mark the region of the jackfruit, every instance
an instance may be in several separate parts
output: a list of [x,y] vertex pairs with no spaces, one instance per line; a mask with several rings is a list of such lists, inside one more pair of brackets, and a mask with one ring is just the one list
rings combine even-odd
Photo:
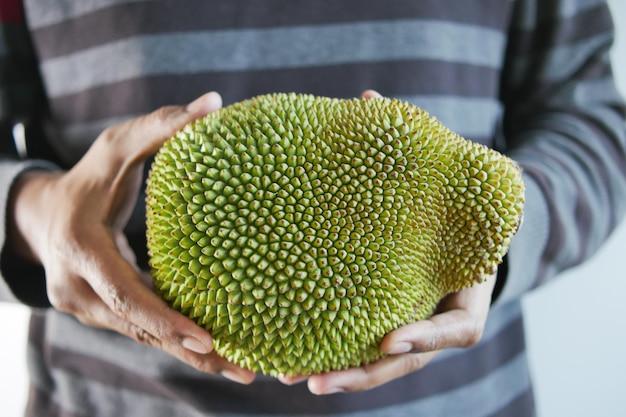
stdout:
[[212,334],[216,351],[233,363],[263,374],[304,375],[362,365],[384,357],[378,345],[387,333],[405,324],[431,316],[442,297],[482,281],[496,270],[521,222],[524,200],[524,188],[519,167],[510,159],[486,147],[460,137],[422,109],[397,99],[341,99],[282,93],[255,97],[229,106],[189,124],[164,144],[155,157],[147,183],[147,238],[155,289],[175,309],[184,313]]

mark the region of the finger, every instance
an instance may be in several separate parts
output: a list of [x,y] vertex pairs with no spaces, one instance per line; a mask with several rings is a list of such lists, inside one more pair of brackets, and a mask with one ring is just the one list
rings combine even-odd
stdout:
[[412,352],[425,352],[436,351],[452,347],[468,347],[474,345],[479,340],[482,333],[481,322],[467,311],[461,310],[453,310],[434,316],[430,319],[421,321],[404,326],[388,334],[381,344],[381,350],[386,353],[394,355]]
[[185,107],[181,106],[163,107],[149,114],[106,129],[91,147],[87,153],[71,171],[68,182],[78,185],[75,192],[81,196],[91,192],[88,202],[92,207],[89,211],[93,213],[102,213],[102,220],[114,227],[123,227],[131,215],[136,197],[142,183],[143,161],[154,153],[171,137],[184,126],[194,120],[220,108],[222,104],[221,96],[214,91],[200,97]]
[[496,277],[494,275],[487,278],[484,282],[450,295],[443,299],[438,306],[438,312],[429,319],[416,322],[402,327],[388,334],[381,343],[381,350],[389,354],[400,354],[410,352],[422,352],[435,351],[451,347],[469,347],[475,345],[482,336],[489,309],[491,297]]
[[159,348],[198,370],[209,373],[220,374],[227,378],[240,383],[249,384],[254,378],[254,373],[232,364],[214,352],[206,354],[197,353],[183,347],[177,343],[173,344],[161,339],[145,329],[129,321],[123,319],[112,312],[108,305],[104,303],[87,283],[79,277],[68,277],[73,283],[73,294],[80,294],[80,296],[67,297],[63,300],[55,300],[59,310],[72,314],[82,323],[89,326],[111,330],[126,336],[140,343]]
[[[215,92],[209,92],[195,100],[187,106],[171,106],[163,107],[149,114],[106,129],[99,137],[79,163],[79,167],[91,168],[91,164],[102,165],[101,175],[111,181],[127,172],[134,164],[145,159],[155,153],[162,145],[168,139],[184,126],[210,112],[218,110],[222,104],[221,96]],[[101,162],[107,160],[107,165]]]
[[361,98],[367,99],[374,98],[383,98],[383,96],[378,92],[376,90],[368,89],[369,90],[365,90],[361,95]]
[[491,298],[497,277],[497,272],[486,277],[484,281],[471,287],[467,288],[456,293],[451,294],[443,299],[438,305],[437,312],[445,311],[453,309],[463,309],[471,312],[476,315],[481,315],[486,318],[491,302]]
[[[170,308],[160,297],[148,289],[143,283],[135,268],[119,255],[117,248],[113,242],[108,240],[105,232],[90,236],[82,246],[81,261],[77,263],[77,273],[85,278],[98,296],[116,316],[138,326],[167,344],[177,345],[199,354],[208,354],[213,348],[213,343],[210,334],[199,327],[191,320]],[[98,242],[95,248],[92,242]]]
[[120,132],[114,132],[114,140],[120,144],[124,154],[133,155],[137,158],[143,159],[155,153],[161,145],[177,131],[187,124],[202,116],[219,109],[222,104],[221,96],[215,92],[210,92],[201,96],[186,106],[173,106],[163,107],[145,116],[137,118],[119,126]]
[[282,374],[278,376],[278,380],[282,383],[286,385],[294,385],[305,381],[309,378],[308,374],[307,376],[287,376],[283,374]]
[[254,379],[254,373],[230,363],[213,352],[213,342],[209,333],[195,324],[192,320],[172,309],[158,296],[147,288],[133,267],[117,254],[115,247],[101,247],[97,258],[93,258],[87,265],[94,265],[86,276],[94,277],[87,281],[96,295],[88,305],[75,307],[81,311],[89,311],[90,319],[86,320],[87,315],[83,313],[83,319],[96,326],[109,328],[143,343],[158,347],[197,369],[205,372],[218,373],[234,381],[248,384]]
[[315,375],[308,377],[308,387],[311,392],[318,395],[322,395],[343,392],[356,392],[368,390],[377,387],[407,374],[418,370],[422,368],[436,356],[437,352],[429,352],[418,354],[410,354],[388,357],[371,364],[356,368],[352,368],[342,371],[337,371],[324,374]]

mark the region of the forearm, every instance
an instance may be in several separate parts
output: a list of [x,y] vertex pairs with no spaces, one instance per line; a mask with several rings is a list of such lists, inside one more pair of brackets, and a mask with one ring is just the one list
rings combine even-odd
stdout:
[[[609,54],[612,38],[612,26],[606,5],[599,1],[593,8],[579,2],[577,14],[567,14],[553,4],[541,3],[539,17],[518,16],[520,26],[515,30],[508,58],[508,77],[503,82],[503,97],[507,110],[504,130],[507,146],[506,153],[518,162],[523,169],[527,185],[525,220],[519,234],[513,240],[508,258],[509,273],[502,298],[506,300],[520,295],[559,273],[588,259],[606,239],[623,215],[626,204],[626,135],[624,125],[626,106],[616,90],[611,72]],[[554,36],[543,43],[532,43],[533,39],[549,21]],[[584,31],[577,23],[583,19],[589,21]],[[528,27],[530,22],[538,26],[532,30]]]

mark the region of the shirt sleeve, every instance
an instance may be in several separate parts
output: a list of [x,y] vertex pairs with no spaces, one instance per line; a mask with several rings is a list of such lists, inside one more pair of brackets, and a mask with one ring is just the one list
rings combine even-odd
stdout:
[[13,124],[20,121],[28,125],[31,121],[40,120],[45,108],[45,97],[39,76],[36,58],[24,20],[21,2],[17,0],[8,0],[3,2],[0,12],[0,215],[2,220],[0,224],[0,301],[19,302],[35,307],[44,307],[49,305],[45,289],[45,276],[41,267],[24,261],[15,255],[7,244],[7,208],[11,187],[19,176],[26,171],[36,169],[43,169],[47,170],[58,169],[56,165],[43,159],[28,159],[20,147],[15,145],[12,133]]
[[527,189],[524,221],[517,236],[513,239],[507,258],[508,275],[498,302],[514,298],[552,278],[562,271],[579,264],[593,255],[614,229],[626,209],[626,136],[624,120],[626,109],[614,83],[609,52],[614,38],[613,25],[609,8],[605,1],[574,0],[561,2],[529,1],[516,1],[501,86],[502,98],[505,109],[503,132],[506,153],[518,162],[522,168]]

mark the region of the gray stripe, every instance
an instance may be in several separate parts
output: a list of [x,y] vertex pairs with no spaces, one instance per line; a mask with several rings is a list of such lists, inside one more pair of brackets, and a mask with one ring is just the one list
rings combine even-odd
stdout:
[[[136,373],[150,377],[161,376],[168,368],[176,367],[176,373],[180,375],[188,375],[192,377],[197,377],[197,373],[192,368],[180,365],[178,361],[157,349],[149,349],[126,337],[113,333],[105,339],[100,331],[83,326],[67,315],[58,313],[47,315],[46,328],[46,333],[49,337],[48,342],[52,346],[88,356],[111,363]],[[490,316],[483,337],[483,343],[493,339],[521,315],[521,309],[518,303],[510,303],[499,306]],[[437,359],[437,361],[454,356],[465,351],[460,349],[452,349],[441,353]]]
[[[462,135],[468,139],[477,138],[488,138],[493,136],[496,124],[501,112],[501,106],[498,100],[487,98],[448,96],[400,96],[396,97],[415,104],[426,110],[452,130]],[[89,122],[76,123],[58,128],[50,138],[59,138],[63,141],[64,153],[72,160],[85,152],[95,138],[107,127],[120,123],[129,118],[141,115],[134,115],[101,119]]]
[[283,26],[295,26],[364,21],[379,21],[416,18],[460,22],[501,29],[507,24],[511,5],[501,0],[483,0],[479,2],[459,2],[455,0],[438,0],[438,7],[426,7],[424,3],[411,0],[394,0],[382,2],[369,2],[366,8],[361,0],[317,0],[313,2],[301,0],[280,3],[280,13],[276,12],[277,0],[232,0],[227,1],[187,1],[182,8],[176,1],[141,2],[103,9],[71,21],[69,25],[61,23],[35,30],[34,37],[40,57],[44,59],[68,54],[75,51],[142,34],[207,30],[257,28]]
[[403,96],[397,97],[415,104],[424,109],[434,116],[450,129],[471,140],[474,138],[489,138],[493,137],[498,121],[501,116],[502,106],[498,100],[491,98],[448,96],[431,96],[416,95],[412,96]]
[[[460,416],[467,417],[485,417],[497,412],[529,389],[531,384],[527,369],[527,359],[525,353],[520,354],[487,376],[473,383],[454,390],[415,401],[374,410],[358,412],[361,417],[388,417],[414,415],[444,415],[448,417]],[[184,405],[176,404],[171,400],[117,388],[89,380],[85,380],[70,372],[57,369],[51,372],[57,390],[52,399],[62,408],[74,413],[95,416],[129,415],[136,416],[150,415],[155,417],[166,416],[199,416],[200,414]],[[201,414],[206,417],[212,415],[226,417],[243,417],[250,414],[218,413],[220,414]],[[50,392],[46,382],[34,380],[33,384],[45,392]],[[339,414],[325,414],[340,417],[354,416],[353,412]],[[98,404],[98,410],[93,410],[90,400]],[[258,417],[271,417],[267,414],[257,414]],[[118,404],[124,404],[118,409]]]
[[[31,380],[31,384],[44,393],[48,394],[53,393],[49,400],[58,406],[62,411],[84,416],[96,417],[129,416],[171,417],[175,416],[196,417],[209,417],[213,415],[199,412],[186,405],[173,402],[171,398],[159,397],[122,389],[90,380],[86,380],[69,371],[53,370],[51,376],[54,382],[35,379],[40,375],[34,376]],[[54,387],[49,385],[54,383]]]
[[24,0],[24,6],[30,28],[38,28],[49,25],[59,23],[65,20],[78,17],[109,7],[120,4],[129,3],[133,3],[153,0],[58,0],[54,2],[54,6],[50,5],[42,6],[38,1]]
[[[583,106],[587,104],[592,103],[598,107],[590,109],[591,112],[596,111],[606,104],[614,105],[623,103],[623,99],[615,84],[615,80],[611,76],[606,76],[602,78],[582,81],[576,85],[576,93],[574,98],[579,105]],[[609,123],[614,122],[613,129],[620,131],[623,121],[620,117],[616,119],[609,119],[605,122]],[[607,115],[602,115],[598,114],[598,121]]]
[[602,6],[602,7],[606,6],[606,0],[577,0],[575,1],[564,1],[558,3],[558,14],[552,17],[557,17],[561,19],[569,18],[595,7]]
[[[517,357],[482,379],[449,392],[426,398],[422,400],[394,406],[379,410],[374,410],[367,412],[362,412],[359,416],[368,417],[432,416],[437,415],[449,417],[482,417],[489,416],[503,408],[529,388],[531,384],[527,369],[527,361],[525,353],[521,353]],[[231,414],[227,417],[241,417]]]
[[539,6],[540,1],[524,2],[524,14],[521,16],[516,16],[517,20],[514,24],[521,29],[532,30],[537,24],[538,15],[545,19],[557,19],[562,20],[574,17],[578,14],[582,13],[599,6],[606,7],[606,0],[577,0],[575,1],[549,2],[551,6],[549,10],[545,7],[546,1],[543,6]]
[[493,308],[497,307],[502,303],[508,303],[512,300],[516,300],[532,286],[534,278],[541,275],[543,263],[543,253],[550,234],[549,211],[545,196],[540,187],[532,176],[525,175],[524,180],[526,188],[526,203],[524,209],[524,220],[518,233],[511,241],[510,249],[508,255],[508,274],[504,288]]
[[[408,20],[401,22],[375,22],[249,30],[236,30],[144,36],[114,42],[44,62],[42,68],[49,95],[54,98],[98,86],[149,75],[194,73],[212,71],[233,71],[290,68],[399,60],[429,59],[497,68],[501,63],[504,41],[503,34],[495,30],[469,25],[437,21]],[[478,52],[473,45],[483,45]]]
[[[149,348],[129,338],[113,332],[104,337],[101,330],[85,327],[71,317],[61,313],[47,315],[46,326],[46,332],[49,345],[95,358],[110,363],[141,375],[155,378],[173,373],[169,368],[176,368],[176,375],[197,377],[197,373],[193,368],[183,365],[176,359],[156,348]],[[212,378],[208,374],[206,378]]]
[[573,43],[559,46],[551,50],[549,54],[541,60],[541,67],[537,68],[536,57],[532,55],[526,58],[522,58],[515,62],[508,78],[508,83],[517,85],[528,76],[526,74],[536,74],[538,82],[544,83],[555,82],[560,82],[564,79],[568,79],[587,64],[589,57],[596,56],[598,51],[607,50],[613,38],[612,33],[607,32]]
[[544,77],[541,80],[556,82],[568,78],[582,68],[586,66],[590,57],[597,59],[598,51],[604,51],[606,56],[598,61],[601,62],[608,59],[608,51],[613,39],[613,32],[607,32],[567,45],[563,45],[556,48],[546,57],[543,70]]
[[[312,396],[303,384],[292,387],[285,386],[269,378],[259,378],[251,388],[198,374],[189,375],[179,362],[172,360],[169,366],[161,366],[160,377],[145,376],[119,367],[115,364],[55,347],[45,343],[42,351],[34,344],[30,344],[32,369],[42,375],[48,375],[50,369],[66,370],[98,383],[158,397],[166,397],[175,401],[180,398],[192,399],[198,408],[242,413],[253,411],[260,413],[320,413],[331,408],[344,413],[351,411],[374,409],[408,402],[455,390],[485,377],[514,358],[523,351],[523,321],[518,317],[492,340],[486,340],[474,349],[467,349],[465,354],[450,357],[445,361],[432,363],[421,371],[389,383],[372,392],[356,393],[346,397],[338,396],[326,397]],[[35,317],[31,324],[31,342],[36,343],[36,337],[45,333],[42,321]],[[234,404],[229,402],[231,398],[246,398],[242,403]],[[274,401],[275,397],[284,398],[279,404]],[[37,360],[44,358],[46,363],[39,364]],[[463,369],[462,373],[454,374],[457,369]]]
[[[527,174],[543,175],[543,179],[549,181],[547,191],[549,195],[548,199],[552,202],[558,201],[560,205],[549,204],[550,214],[549,218],[555,218],[559,219],[558,223],[549,228],[548,243],[544,249],[543,260],[549,259],[554,266],[560,268],[573,264],[572,256],[577,258],[582,244],[578,239],[579,226],[576,222],[575,209],[578,204],[577,197],[587,195],[575,181],[572,170],[577,168],[571,160],[558,158],[567,155],[558,153],[567,147],[567,141],[559,134],[547,131],[536,131],[529,134],[541,134],[542,142],[537,144],[536,149],[532,152],[524,152],[514,153],[515,157]],[[539,246],[540,241],[531,243]],[[526,285],[535,283],[526,281]],[[558,178],[558,183],[555,183],[554,178]],[[512,245],[510,252],[514,251]],[[525,266],[527,261],[522,261]]]

